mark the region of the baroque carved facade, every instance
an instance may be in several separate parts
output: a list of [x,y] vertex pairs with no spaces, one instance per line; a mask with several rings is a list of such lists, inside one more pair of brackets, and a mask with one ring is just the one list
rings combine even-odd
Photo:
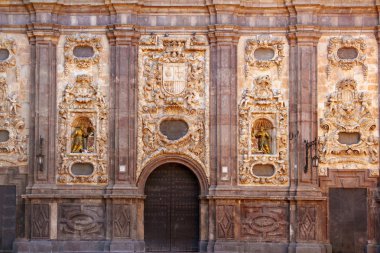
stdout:
[[[209,129],[208,124],[209,120],[208,103],[209,99],[208,76],[209,66],[207,40],[203,36],[181,37],[167,37],[151,35],[141,38],[139,53],[139,86],[138,95],[139,99],[138,120],[138,162],[137,175],[139,175],[146,164],[153,158],[165,154],[176,154],[191,158],[201,164],[205,173],[209,175]],[[176,124],[176,128],[182,125],[180,132],[170,135],[165,131],[165,125]]]

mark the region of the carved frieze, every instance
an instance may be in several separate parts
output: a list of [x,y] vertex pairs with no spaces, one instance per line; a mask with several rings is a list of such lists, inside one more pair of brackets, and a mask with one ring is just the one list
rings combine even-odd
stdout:
[[104,239],[105,231],[105,213],[103,205],[90,205],[68,204],[64,204],[60,206],[59,215],[59,228],[58,235],[59,239],[63,240],[72,239],[80,240],[97,239]]
[[57,179],[58,183],[108,183],[107,164],[107,147],[108,139],[107,135],[108,123],[108,110],[104,95],[97,84],[95,84],[90,76],[86,75],[78,75],[74,84],[68,83],[62,96],[62,100],[59,104],[58,137],[59,162]]
[[239,106],[239,144],[238,148],[239,154],[239,183],[243,185],[283,185],[288,183],[289,175],[288,171],[287,150],[288,143],[287,140],[288,118],[287,108],[281,99],[281,95],[278,90],[273,89],[271,78],[267,75],[256,77],[252,88],[247,88],[243,90]]
[[69,70],[69,64],[73,64],[80,69],[86,69],[94,65],[98,65],[98,68],[100,68],[99,62],[100,60],[100,53],[103,49],[100,36],[85,34],[76,34],[67,36],[64,46],[65,66],[65,74],[68,74]]
[[4,165],[15,164],[19,162],[23,162],[27,161],[27,138],[24,132],[25,128],[25,124],[24,120],[21,115],[21,105],[19,102],[18,95],[15,91],[10,93],[8,84],[5,77],[0,77],[0,165]]
[[216,210],[217,233],[217,237],[223,239],[233,239],[234,237],[234,206],[232,205],[217,205]]
[[50,231],[50,208],[48,204],[33,204],[32,207],[31,218],[32,226],[32,230],[31,237],[35,239],[49,239]]
[[324,117],[320,119],[321,136],[319,136],[319,145],[318,149],[320,158],[319,169],[319,174],[326,175],[328,168],[335,169],[363,169],[378,170],[378,163],[379,159],[378,154],[379,145],[378,138],[375,131],[377,125],[376,120],[372,114],[372,109],[371,101],[367,93],[358,91],[357,82],[352,79],[345,79],[338,82],[334,92],[327,96],[327,100],[325,103]]
[[163,37],[152,35],[154,36],[143,36],[140,41],[139,56],[139,68],[138,143],[138,163],[137,176],[141,173],[142,168],[149,160],[162,154],[176,154],[191,158],[203,166],[207,176],[209,171],[208,150],[208,66],[208,52],[207,39],[201,36],[185,37]]
[[242,238],[257,241],[283,241],[287,240],[288,229],[287,212],[287,208],[283,206],[275,206],[263,204],[257,204],[250,203],[248,204],[243,204],[241,207],[241,234]]
[[275,67],[277,68],[277,72],[278,78],[281,74],[283,64],[283,60],[285,56],[284,51],[284,44],[283,40],[278,38],[265,35],[257,35],[255,39],[247,40],[245,48],[245,61],[246,63],[245,68],[245,72],[246,76],[253,72],[253,67],[261,71],[269,70],[270,68]]
[[326,71],[327,73],[327,77],[329,78],[334,66],[344,71],[353,69],[353,67],[359,65],[361,66],[364,79],[366,79],[368,74],[368,68],[366,62],[366,49],[367,47],[364,39],[360,37],[359,38],[355,38],[351,36],[345,36],[341,37],[332,37],[329,41],[327,49],[327,53],[328,63]]

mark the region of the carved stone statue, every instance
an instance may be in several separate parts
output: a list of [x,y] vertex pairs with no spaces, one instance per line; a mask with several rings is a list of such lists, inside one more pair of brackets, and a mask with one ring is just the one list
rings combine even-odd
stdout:
[[71,152],[74,153],[80,153],[84,151],[84,147],[85,145],[84,141],[85,139],[84,132],[81,127],[76,127],[73,132],[71,138],[72,136],[72,145]]
[[[260,129],[254,136],[257,140],[258,146],[258,150],[259,152],[263,152],[265,154],[269,154],[271,153],[271,149],[270,145],[271,137],[267,130],[262,127]],[[253,131],[252,133],[254,133]]]

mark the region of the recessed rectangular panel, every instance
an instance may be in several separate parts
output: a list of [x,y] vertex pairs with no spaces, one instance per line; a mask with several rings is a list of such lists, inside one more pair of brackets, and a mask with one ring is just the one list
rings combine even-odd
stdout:
[[16,186],[8,186],[0,185],[0,252],[5,251],[11,251],[13,242],[16,237]]

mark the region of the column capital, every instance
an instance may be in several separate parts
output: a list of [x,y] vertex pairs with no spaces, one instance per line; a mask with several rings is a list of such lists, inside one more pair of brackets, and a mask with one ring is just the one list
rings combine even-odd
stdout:
[[235,44],[237,44],[239,40],[239,36],[240,38],[238,27],[234,25],[223,25],[217,24],[219,25],[211,25],[208,27],[209,33],[208,31],[208,36],[210,40],[210,43]]
[[290,45],[294,45],[296,42],[298,45],[307,46],[316,46],[321,36],[320,28],[319,26],[309,25],[296,25],[294,26],[290,26],[289,29],[288,38]]
[[111,45],[130,45],[138,42],[140,35],[135,26],[136,25],[129,24],[125,25],[119,24],[115,24],[117,25],[112,25],[108,26],[107,36],[109,40]]
[[29,40],[31,44],[43,43],[52,42],[52,43],[57,45],[60,34],[59,25],[48,23],[33,23],[27,25],[27,33]]

